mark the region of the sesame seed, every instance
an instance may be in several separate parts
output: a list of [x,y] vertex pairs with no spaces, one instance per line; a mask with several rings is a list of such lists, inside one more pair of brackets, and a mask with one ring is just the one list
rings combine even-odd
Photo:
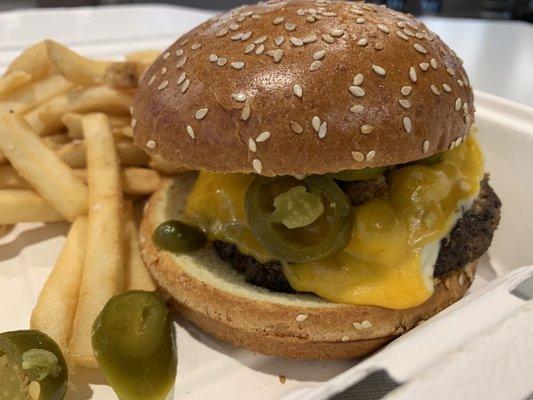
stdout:
[[222,67],[227,64],[227,59],[223,57],[219,57],[217,60],[217,65],[221,67]]
[[356,9],[350,9],[349,11],[354,14],[359,15],[363,15],[365,14],[361,11]]
[[248,141],[248,147],[251,152],[256,152],[257,150],[257,146],[255,141],[251,138],[249,138]]
[[278,36],[275,40],[275,44],[276,46],[280,46],[284,41],[284,37],[282,36]]
[[165,75],[167,73],[167,69],[166,67],[162,67],[161,72],[162,75]]
[[184,57],[180,59],[176,65],[177,68],[181,68],[185,63],[187,61],[187,57],[185,55]]
[[182,72],[179,77],[177,81],[177,84],[180,85],[183,83],[186,77],[186,73],[184,72]]
[[427,52],[427,50],[421,45],[417,43],[416,43],[412,46],[416,49],[415,50],[423,54],[426,54]]
[[407,96],[411,93],[412,87],[410,86],[403,86],[401,89],[401,94],[405,96]]
[[259,55],[263,53],[265,49],[265,46],[262,44],[258,46],[255,52],[256,55]]
[[376,12],[376,10],[372,5],[368,4],[363,4],[361,7],[368,11],[372,11]]
[[312,57],[313,57],[314,60],[320,60],[325,56],[326,52],[325,50],[320,50],[315,52],[314,52]]
[[423,153],[426,154],[427,154],[428,150],[429,150],[429,146],[430,144],[428,140],[424,140],[422,148],[423,149]]
[[356,75],[353,80],[353,85],[358,86],[359,86],[363,83],[364,79],[364,75],[360,73]]
[[343,29],[335,28],[331,30],[330,31],[330,35],[334,37],[341,37],[346,32]]
[[310,34],[306,36],[301,40],[305,43],[303,44],[313,43],[317,41],[318,39],[316,35],[314,34]]
[[298,122],[294,121],[290,121],[290,125],[292,130],[296,133],[301,133],[303,132],[303,128]]
[[256,14],[254,14],[251,16],[252,19],[256,19],[254,20],[260,19],[260,15]]
[[150,149],[155,149],[157,145],[157,143],[153,140],[148,140],[146,144],[146,148],[147,147]]
[[369,151],[366,155],[365,160],[368,162],[372,161],[375,158],[376,152],[375,150],[373,150]]
[[222,28],[222,29],[218,31],[215,35],[215,37],[221,37],[227,34],[228,31],[227,28]]
[[461,98],[457,98],[455,102],[455,111],[459,111],[460,110],[462,105],[462,101]]
[[240,61],[235,61],[230,64],[233,68],[239,70],[244,68],[245,64],[244,62]]
[[418,32],[416,32],[415,35],[415,37],[419,39],[423,39],[424,37],[424,35],[422,33]]
[[463,105],[463,111],[465,114],[468,113],[468,103],[464,102]]
[[445,91],[449,93],[451,92],[451,90],[450,86],[444,83],[443,85],[442,83],[442,86],[444,90]]
[[328,17],[333,17],[337,16],[337,13],[328,11],[324,11],[326,12],[322,12],[322,15]]
[[353,85],[355,86],[350,86],[349,89],[350,93],[357,97],[364,97],[365,93],[364,89],[363,89],[359,86],[357,86]]
[[378,50],[382,50],[384,47],[385,46],[381,43],[379,42],[374,44],[374,49]]
[[254,159],[252,162],[253,167],[256,172],[256,173],[260,174],[262,170],[262,164],[260,160],[258,159]]
[[191,49],[193,50],[197,50],[201,48],[203,46],[199,43],[193,43],[195,44],[191,45]]
[[134,117],[131,121],[131,124],[130,124],[132,128],[135,128],[137,124],[137,121]]
[[446,70],[449,75],[454,76],[455,74],[454,70],[450,68],[447,68]]
[[371,67],[373,71],[377,74],[381,76],[385,76],[386,72],[385,69],[380,66],[376,65],[372,65]]
[[378,23],[377,28],[382,32],[388,34],[390,33],[390,31],[385,25],[379,24]]
[[305,11],[302,9],[298,9],[296,12],[297,15],[301,16],[305,15]]
[[352,324],[354,328],[358,330],[362,330],[363,329],[362,324],[358,322],[355,322]]
[[263,43],[267,40],[267,36],[261,36],[261,37],[255,40],[254,43],[255,44],[259,44]]
[[175,51],[175,55],[178,57],[181,57],[179,56],[183,55],[184,51],[183,49],[179,49]]
[[316,19],[313,15],[309,15],[306,17],[306,21],[310,23],[314,23],[316,20]]
[[374,126],[369,124],[366,124],[361,126],[360,130],[362,134],[368,134],[374,131]]
[[411,37],[415,37],[414,31],[413,33],[410,29],[407,28],[404,28],[403,31],[406,35]]
[[288,31],[294,31],[296,29],[296,25],[292,23],[285,23],[285,29]]
[[161,82],[157,88],[158,90],[162,90],[166,88],[169,84],[169,81],[167,80],[165,80]]
[[305,321],[308,317],[308,315],[306,314],[298,314],[296,317],[296,321],[301,322]]
[[457,82],[460,87],[463,87],[464,84],[462,80],[460,79],[458,79]]
[[209,61],[212,62],[216,62],[218,60],[218,56],[215,54],[213,53],[209,55]]
[[245,17],[241,15],[237,17],[237,21],[239,22],[243,22],[245,19]]
[[301,38],[292,37],[291,36],[290,41],[295,47],[300,47],[304,45],[304,44]]
[[319,117],[318,116],[314,116],[311,121],[312,126],[315,131],[318,132],[320,128],[321,124],[321,121]]
[[245,54],[249,54],[251,52],[255,49],[255,44],[251,43],[249,44],[245,47],[244,53],[245,51]]
[[236,41],[241,39],[243,35],[243,33],[238,33],[236,34],[232,36],[231,35],[231,40]]
[[372,323],[370,321],[366,320],[364,320],[361,324],[364,329],[372,327]]
[[247,31],[247,32],[242,34],[241,39],[241,41],[245,41],[248,40],[251,36],[252,32],[251,31]]
[[410,38],[401,31],[396,31],[397,36],[398,36],[402,39],[408,41],[409,39]]
[[411,104],[409,100],[405,99],[399,99],[399,103],[403,108],[408,109],[411,107]]
[[458,283],[461,287],[465,282],[465,278],[463,274],[460,274],[458,278]]
[[238,93],[233,93],[232,95],[233,99],[239,102],[243,102],[246,101],[246,95],[244,93],[240,92]]
[[341,336],[341,341],[343,342],[347,342],[351,339],[347,336],[343,336],[342,338]]
[[311,63],[309,69],[311,70],[309,71],[314,71],[318,70],[321,66],[321,61],[317,60],[316,60]]
[[301,98],[303,94],[303,90],[300,84],[294,84],[292,90],[293,88],[293,92],[296,96]]
[[362,162],[364,159],[364,155],[360,152],[356,151],[352,151],[351,154],[353,159],[358,162]]
[[193,129],[190,125],[187,125],[186,128],[187,132],[192,139],[195,139],[195,133]]
[[257,142],[259,143],[264,142],[269,139],[270,135],[270,132],[266,131],[264,132],[263,132],[257,136],[256,141]]
[[416,71],[414,67],[410,67],[409,72],[409,76],[412,82],[416,82],[417,80],[417,76]]
[[233,31],[235,31],[239,29],[240,27],[240,25],[236,23],[229,25],[229,29]]
[[362,38],[356,43],[360,46],[366,46],[368,42],[368,39],[366,38]]
[[406,132],[407,133],[411,133],[412,127],[412,123],[410,118],[406,116],[405,118],[404,116],[402,120],[404,128]]
[[156,77],[157,76],[153,75],[148,82],[148,84],[149,86],[153,84],[155,82],[156,78]]
[[208,108],[202,108],[198,110],[195,115],[196,119],[200,120],[204,118],[207,114],[208,112]]
[[402,21],[398,21],[400,22],[397,22],[397,26],[400,28],[404,28],[406,26],[406,22]]
[[283,56],[283,50],[279,49],[276,49],[273,54],[273,56],[274,62],[278,63],[281,60]]
[[364,24],[366,21],[367,20],[363,17],[359,17],[356,19],[356,23],[359,24]]
[[242,110],[241,115],[241,119],[245,121],[249,119],[251,113],[251,109],[248,103],[246,103]]
[[440,92],[434,84],[433,84],[431,85],[430,86],[430,90],[436,95],[440,95]]
[[334,43],[334,38],[329,34],[325,34],[321,35],[321,38],[326,42],[331,44]]
[[433,57],[430,61],[431,68],[432,67],[435,71],[437,68],[437,62]]
[[418,27],[412,23],[408,21],[407,22],[407,26],[412,29],[416,31],[418,30]]
[[277,17],[273,20],[273,24],[276,25],[278,25],[282,23],[284,21],[284,17]]
[[319,128],[318,133],[318,137],[321,139],[325,137],[327,133],[327,124],[324,120],[324,122],[322,122]]
[[187,91],[190,85],[190,80],[188,79],[186,79],[183,84],[181,88],[181,92],[184,93]]
[[350,108],[351,113],[352,112],[358,114],[363,112],[364,111],[364,107],[361,105],[355,105]]
[[166,52],[163,56],[163,60],[167,60],[169,58],[170,54],[170,52]]
[[420,68],[424,71],[427,71],[429,68],[429,64],[427,63],[421,63],[419,64]]

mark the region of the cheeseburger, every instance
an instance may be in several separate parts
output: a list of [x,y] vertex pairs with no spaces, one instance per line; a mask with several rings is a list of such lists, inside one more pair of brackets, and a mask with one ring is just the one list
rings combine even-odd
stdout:
[[477,260],[488,248],[499,221],[500,201],[488,183],[482,153],[474,135],[473,93],[459,57],[422,23],[410,15],[362,2],[294,0],[270,2],[241,7],[208,21],[181,37],[159,57],[144,76],[134,104],[135,143],[147,152],[189,172],[170,178],[153,196],[146,209],[141,230],[142,254],[152,275],[174,310],[217,338],[269,355],[315,359],[345,358],[366,355],[462,298],[473,280]]

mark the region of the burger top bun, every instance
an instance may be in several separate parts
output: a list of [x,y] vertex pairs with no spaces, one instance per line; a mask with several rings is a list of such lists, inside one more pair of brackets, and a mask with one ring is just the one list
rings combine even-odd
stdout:
[[133,111],[136,144],[151,154],[157,154],[176,166],[197,170],[255,173],[269,176],[337,172],[341,170],[397,164],[417,160],[454,147],[467,135],[473,122],[473,94],[460,58],[422,23],[411,16],[379,6],[357,2],[296,0],[292,1],[275,1],[240,7],[206,22],[183,36],[165,51],[148,70],[137,93]]

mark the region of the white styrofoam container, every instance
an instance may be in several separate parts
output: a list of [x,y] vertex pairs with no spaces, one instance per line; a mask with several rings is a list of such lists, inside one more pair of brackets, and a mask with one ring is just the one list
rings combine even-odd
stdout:
[[[533,231],[533,213],[529,208],[533,203],[533,109],[477,91],[476,98],[479,139],[484,150],[492,184],[503,201],[502,220],[488,255],[483,257],[473,289],[477,294],[467,298],[365,360],[332,361],[328,362],[285,360],[264,356],[220,342],[206,335],[179,317],[176,325],[179,356],[178,374],[173,398],[194,400],[219,398],[246,399],[308,398],[319,399],[344,388],[374,368],[387,368],[396,380],[413,382],[397,391],[404,398],[425,398],[426,383],[440,385],[431,367],[443,362],[467,342],[476,340],[491,323],[496,323],[517,310],[523,301],[508,295],[510,284],[531,274],[531,269],[513,272],[516,268],[533,263],[533,249],[531,238]],[[0,70],[26,46],[46,37],[52,37],[87,55],[118,58],[126,52],[153,48],[162,49],[177,37],[213,14],[189,9],[167,7],[136,6],[98,9],[31,11],[0,14]],[[20,224],[9,234],[0,240],[0,331],[27,328],[30,314],[43,283],[61,248],[68,226],[63,223],[49,224]],[[71,396],[72,400],[92,398],[102,400],[117,399],[98,372],[86,371],[76,376],[74,382],[78,391]],[[524,326],[523,317],[516,317],[499,339],[521,343],[519,338],[509,336],[509,330],[516,331],[515,325]],[[447,365],[457,365],[446,379],[472,360],[466,356],[466,360],[446,361]],[[475,347],[463,354],[471,354],[477,364],[484,364],[480,358],[483,351]],[[493,365],[482,370],[499,373],[498,365]],[[507,368],[520,378],[526,372],[513,370],[512,366]],[[448,398],[454,398],[453,392],[446,392]],[[489,392],[498,397],[497,388]],[[506,273],[515,274],[497,280]],[[287,377],[282,385],[279,376]],[[526,389],[522,384],[520,394]]]

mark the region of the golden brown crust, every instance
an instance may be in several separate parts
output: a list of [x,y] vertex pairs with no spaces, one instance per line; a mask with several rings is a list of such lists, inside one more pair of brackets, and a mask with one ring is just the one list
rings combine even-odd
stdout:
[[245,282],[243,277],[220,259],[211,248],[189,255],[177,256],[158,249],[149,238],[158,223],[177,216],[197,175],[190,173],[178,177],[173,181],[168,181],[151,199],[147,207],[141,228],[141,240],[143,257],[162,292],[167,294],[173,308],[207,332],[220,339],[266,354],[292,358],[320,359],[349,358],[368,354],[461,298],[469,287],[474,275],[475,263],[451,274],[438,282],[433,296],[421,306],[407,310],[394,310],[371,306],[354,306],[331,303],[312,295],[275,293]]
[[[224,172],[259,172],[264,175],[324,173],[369,166],[390,165],[416,160],[455,146],[468,133],[473,120],[473,94],[460,60],[439,38],[415,18],[381,7],[359,3],[336,1],[321,4],[307,0],[296,0],[243,7],[209,20],[185,35],[164,52],[148,71],[137,94],[134,109],[136,144],[150,153],[159,155],[178,166]],[[326,123],[320,133],[312,126],[314,116]],[[264,141],[256,140],[262,132],[270,132],[270,137]],[[235,100],[236,94],[245,95],[246,101]],[[355,106],[364,106],[361,112],[349,111]],[[358,73],[365,79],[361,82],[353,82]]]

